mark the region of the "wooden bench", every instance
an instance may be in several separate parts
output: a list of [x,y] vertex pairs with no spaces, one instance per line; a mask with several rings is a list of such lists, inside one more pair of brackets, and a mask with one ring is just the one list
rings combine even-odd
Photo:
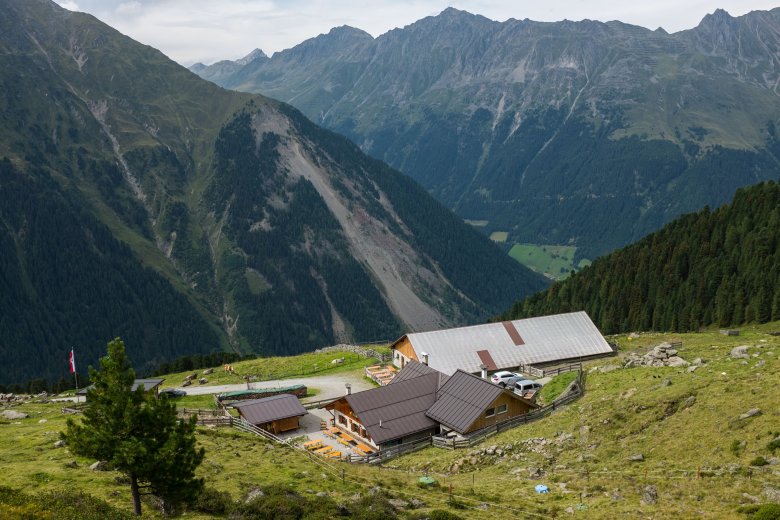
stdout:
[[308,450],[314,450],[323,447],[323,442],[320,440],[313,440],[303,443],[303,447]]
[[329,446],[327,446],[314,450],[315,451],[313,452],[319,455],[324,455],[334,450],[333,449],[333,448]]

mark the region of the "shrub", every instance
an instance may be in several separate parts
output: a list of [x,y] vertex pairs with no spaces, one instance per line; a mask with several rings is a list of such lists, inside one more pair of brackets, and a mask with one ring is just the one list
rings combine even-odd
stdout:
[[760,456],[755,457],[750,463],[751,466],[763,466],[768,465],[768,462],[764,457]]
[[730,450],[735,457],[736,455],[738,458],[741,454],[744,446],[740,440],[738,439],[734,439],[731,444],[730,446]]
[[773,453],[779,448],[780,448],[780,437],[778,437],[771,441],[767,444],[767,449]]
[[462,517],[458,515],[448,511],[444,510],[433,510],[426,516],[430,520],[462,520]]
[[229,512],[233,506],[233,502],[229,493],[218,491],[212,488],[204,488],[198,496],[193,506],[193,510],[216,515],[223,515]]
[[752,517],[753,520],[780,520],[780,504],[763,504],[758,510]]

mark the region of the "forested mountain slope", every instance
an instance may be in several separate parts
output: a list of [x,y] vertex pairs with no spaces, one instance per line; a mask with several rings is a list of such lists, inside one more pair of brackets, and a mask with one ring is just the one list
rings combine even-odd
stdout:
[[607,334],[631,330],[696,331],[702,326],[713,325],[727,326],[753,322],[761,323],[780,319],[780,186],[773,181],[738,190],[731,204],[712,211],[706,208],[696,213],[683,216],[636,243],[599,259],[586,269],[544,291],[515,304],[501,319],[512,319],[585,309],[600,329]]
[[107,340],[121,334],[140,369],[179,355],[230,347],[241,352],[293,353],[336,342],[391,338],[402,331],[473,322],[546,285],[542,279],[506,258],[492,243],[468,227],[405,176],[364,155],[350,141],[316,127],[293,108],[259,96],[226,91],[196,76],[155,50],[131,40],[86,14],[68,12],[48,0],[0,0],[0,251],[0,355],[11,361],[0,367],[0,382],[18,382],[34,377],[57,378],[67,370],[66,352],[75,347],[83,367],[96,361]]
[[593,21],[546,23],[512,19],[500,23],[451,8],[375,39],[363,31],[343,26],[273,56],[233,65],[232,73],[200,66],[197,72],[227,88],[262,93],[295,105],[314,121],[351,138],[366,152],[412,176],[447,206],[468,220],[487,221],[485,231],[509,231],[509,241],[578,246],[578,256],[590,258],[634,241],[681,214],[727,202],[738,187],[779,177],[780,154],[775,127],[780,115],[780,66],[780,10],[758,11],[735,19],[722,9],[707,17],[693,30],[670,34],[616,22],[602,23]]

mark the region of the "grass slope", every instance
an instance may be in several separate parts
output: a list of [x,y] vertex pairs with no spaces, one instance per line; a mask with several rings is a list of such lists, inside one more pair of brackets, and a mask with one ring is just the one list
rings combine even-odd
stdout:
[[572,272],[591,264],[591,260],[583,259],[575,264],[575,254],[578,247],[570,246],[542,245],[523,243],[515,243],[509,251],[510,256],[525,266],[554,280],[561,280],[567,278]]
[[[582,503],[587,511],[574,510],[581,518],[745,518],[736,508],[752,501],[748,496],[767,503],[764,490],[780,488],[778,465],[749,467],[755,457],[773,458],[768,443],[779,433],[780,395],[776,391],[780,366],[780,337],[768,334],[780,329],[780,322],[743,329],[740,337],[725,337],[714,331],[681,335],[646,334],[629,341],[625,336],[617,338],[624,358],[629,351],[644,352],[662,341],[683,341],[682,357],[689,361],[701,357],[705,364],[691,374],[684,368],[638,368],[591,371],[594,366],[619,365],[614,358],[589,364],[586,396],[543,420],[499,434],[471,450],[448,451],[431,448],[390,461],[382,468],[324,462],[288,448],[272,446],[252,436],[226,429],[198,429],[198,441],[208,452],[199,473],[207,478],[207,485],[239,499],[252,486],[278,484],[309,495],[323,490],[339,501],[378,485],[391,494],[408,500],[415,496],[427,504],[423,508],[447,508],[449,485],[453,493],[453,511],[467,518],[489,518],[509,514],[525,518],[550,518]],[[115,483],[116,474],[90,472],[89,462],[52,446],[65,422],[57,404],[26,404],[17,408],[32,415],[28,420],[0,422],[0,463],[6,469],[0,477],[0,484],[34,493],[78,488],[123,510],[130,510],[129,487]],[[434,489],[419,489],[416,481],[425,474],[432,474],[440,484]],[[645,487],[656,486],[659,501],[654,505],[641,503]],[[731,359],[731,348],[748,344],[749,359]],[[503,457],[478,452],[490,446],[511,447]],[[740,421],[738,416],[752,408],[760,408],[763,414]],[[550,494],[537,495],[533,487],[540,483],[550,487]],[[629,462],[628,456],[643,453],[645,462]],[[528,478],[534,468],[543,470],[541,478]],[[188,518],[212,518],[198,513],[187,513]],[[65,464],[76,459],[77,469]]]

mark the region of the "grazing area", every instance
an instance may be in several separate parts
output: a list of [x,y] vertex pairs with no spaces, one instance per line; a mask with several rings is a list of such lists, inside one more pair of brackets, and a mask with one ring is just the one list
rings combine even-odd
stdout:
[[554,280],[563,280],[574,272],[591,264],[589,259],[581,259],[575,262],[577,246],[569,246],[526,244],[515,243],[509,251],[510,256],[527,267]]
[[[657,519],[686,517],[749,519],[737,508],[775,502],[780,492],[780,429],[777,415],[780,405],[776,385],[780,362],[780,322],[741,328],[739,336],[727,336],[716,330],[685,334],[642,334],[609,338],[621,345],[619,357],[586,363],[586,395],[542,420],[498,434],[471,448],[451,451],[432,448],[386,461],[381,467],[341,463],[303,453],[230,428],[199,427],[196,431],[197,444],[207,452],[197,473],[211,490],[229,493],[231,503],[244,498],[253,488],[278,485],[309,499],[322,492],[338,502],[375,491],[407,504],[399,514],[408,517],[438,508],[471,518],[494,518],[498,514],[513,514],[532,519],[561,515],[566,509],[587,508],[587,518],[612,518],[640,513]],[[34,494],[78,489],[125,512],[129,510],[129,487],[118,482],[119,473],[89,470],[94,461],[72,455],[67,447],[54,447],[66,421],[57,402],[19,403],[13,409],[30,415],[26,419],[0,421],[0,463],[5,468],[0,485]],[[658,353],[683,359],[685,366],[645,366],[636,361]],[[223,514],[192,511],[187,518],[222,518]],[[426,474],[439,484],[421,489],[418,480]],[[653,346],[681,341],[674,354]],[[537,494],[533,488],[539,484],[549,486],[548,494]],[[10,499],[0,498],[4,508]]]

